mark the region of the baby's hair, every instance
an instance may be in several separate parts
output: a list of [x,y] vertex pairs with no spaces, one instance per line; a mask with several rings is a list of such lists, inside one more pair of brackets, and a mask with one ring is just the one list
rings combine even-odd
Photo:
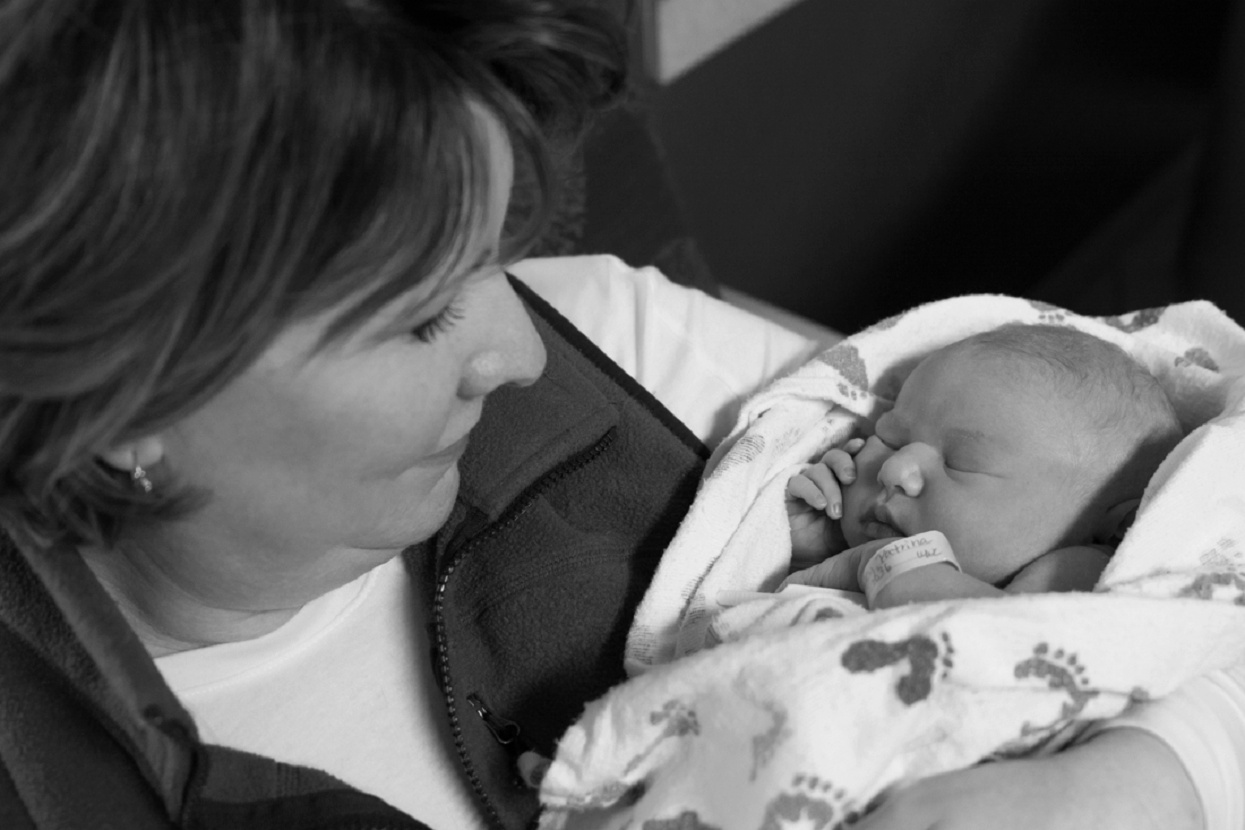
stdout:
[[1101,428],[1121,428],[1140,420],[1178,424],[1178,419],[1168,397],[1155,377],[1121,347],[1102,339],[1068,326],[1015,323],[968,337],[961,344],[991,353],[1021,358],[1023,363],[1036,371],[1057,390],[1084,402]]
[[1127,491],[1141,491],[1160,463],[1183,436],[1178,417],[1160,382],[1138,361],[1116,344],[1067,326],[1013,323],[966,338],[952,348],[970,348],[977,354],[1010,359],[1035,373],[1035,379],[1047,383],[1062,399],[1085,415],[1091,431],[1085,446],[1086,467],[1099,466],[1116,470],[1114,478],[1103,491],[1103,498],[1116,497]]

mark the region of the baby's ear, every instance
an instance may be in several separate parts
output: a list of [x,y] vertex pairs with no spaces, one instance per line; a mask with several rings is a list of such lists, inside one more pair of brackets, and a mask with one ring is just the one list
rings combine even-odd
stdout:
[[1140,503],[1140,498],[1131,498],[1122,501],[1109,508],[1100,518],[1094,528],[1093,541],[1098,544],[1108,545],[1113,548],[1119,544],[1127,530],[1131,527]]

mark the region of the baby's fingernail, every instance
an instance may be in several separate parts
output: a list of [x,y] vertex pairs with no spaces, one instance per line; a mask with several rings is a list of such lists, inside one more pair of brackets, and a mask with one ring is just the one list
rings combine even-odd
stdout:
[[832,505],[831,504],[829,512],[832,518],[837,519],[841,517],[842,512],[842,508],[841,504],[836,503]]
[[527,786],[535,789],[539,787],[545,775],[551,766],[551,761],[530,750],[522,753],[519,758],[517,764],[520,775]]

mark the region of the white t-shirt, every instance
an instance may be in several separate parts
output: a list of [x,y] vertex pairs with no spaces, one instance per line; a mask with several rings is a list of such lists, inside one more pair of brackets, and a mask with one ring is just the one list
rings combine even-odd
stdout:
[[[159,658],[155,663],[197,720],[205,740],[319,768],[384,799],[435,828],[459,830],[484,826],[454,757],[441,695],[431,676],[424,610],[398,558],[308,605],[282,628],[256,640],[208,647]],[[819,346],[802,336],[695,291],[671,284],[654,269],[632,269],[610,256],[525,261],[511,270],[550,302],[711,446],[730,430],[740,401],[769,379],[806,360]],[[1141,708],[1116,723],[1144,728],[1166,741],[1180,755],[1202,797],[1209,830],[1245,829],[1245,670],[1244,666],[1194,681],[1173,696]]]

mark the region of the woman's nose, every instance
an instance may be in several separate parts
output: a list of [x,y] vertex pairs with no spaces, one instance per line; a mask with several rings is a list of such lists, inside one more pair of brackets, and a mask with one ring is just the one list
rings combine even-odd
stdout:
[[481,397],[506,384],[530,385],[543,373],[547,357],[544,345],[523,305],[504,277],[499,275],[483,291],[481,314],[483,334],[474,350],[466,359],[458,393],[465,398]]
[[903,446],[883,462],[878,471],[878,481],[884,488],[889,496],[894,495],[897,491],[914,498],[919,496],[924,486],[925,466],[934,452],[933,448],[924,444],[914,443]]

